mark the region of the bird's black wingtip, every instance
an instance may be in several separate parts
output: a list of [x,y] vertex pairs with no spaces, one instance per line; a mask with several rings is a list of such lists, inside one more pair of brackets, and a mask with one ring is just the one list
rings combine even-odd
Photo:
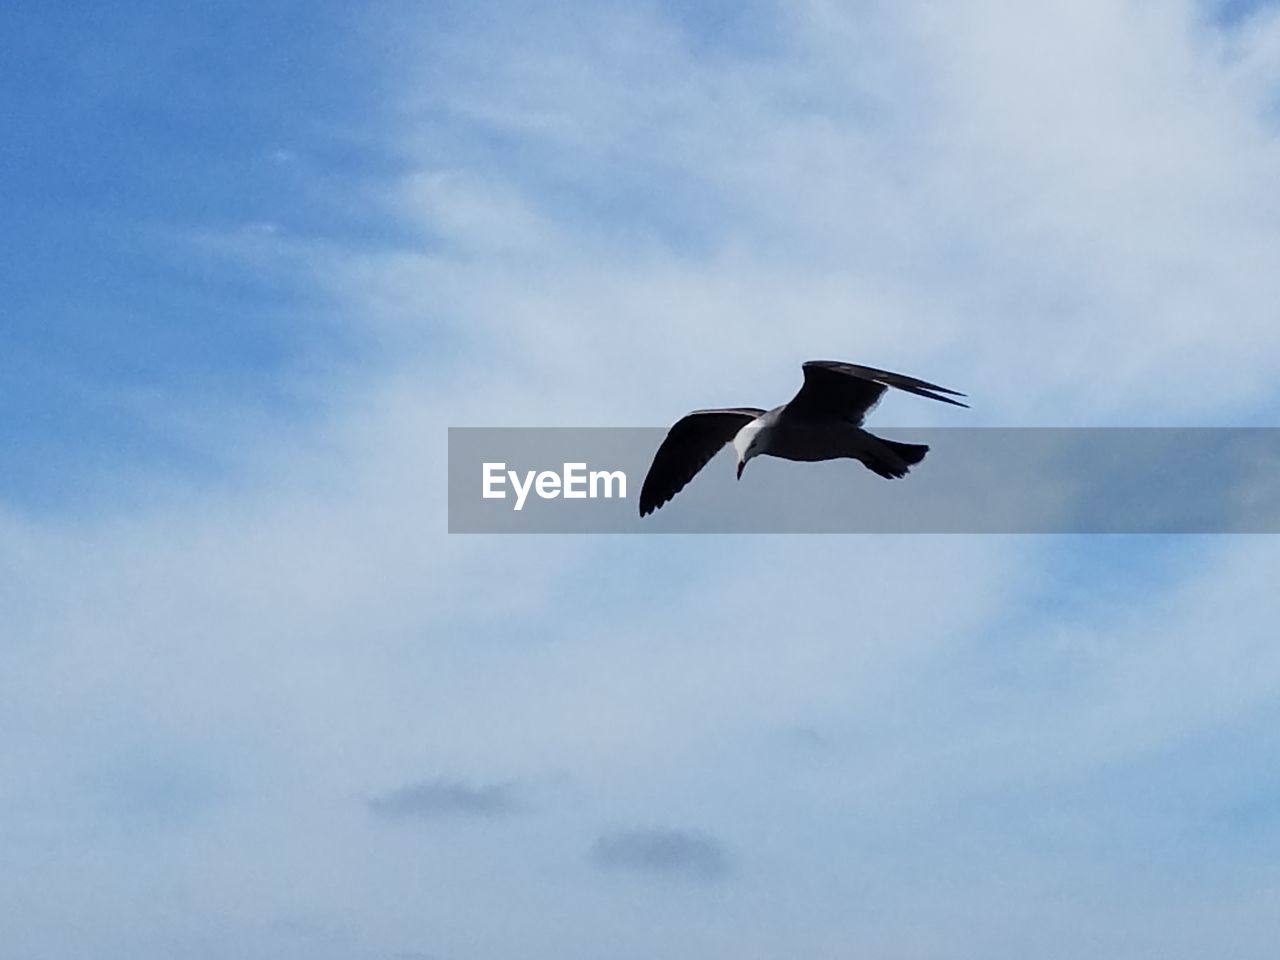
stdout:
[[819,368],[832,370],[875,381],[933,399],[967,408],[968,404],[949,398],[954,397],[968,397],[965,393],[918,378],[896,373],[878,368],[832,360],[810,360],[802,363],[802,369]]

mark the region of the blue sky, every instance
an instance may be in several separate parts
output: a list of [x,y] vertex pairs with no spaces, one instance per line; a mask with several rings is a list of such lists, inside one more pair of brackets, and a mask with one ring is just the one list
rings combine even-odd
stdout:
[[[445,428],[462,425],[660,425],[695,407],[790,395],[800,360],[827,355],[909,371],[965,390],[975,403],[965,425],[1272,425],[1280,403],[1278,128],[1280,12],[1271,4],[812,2],[789,4],[111,4],[65,8],[10,2],[4,12],[0,395],[0,928],[19,957],[936,957],[1271,956],[1279,931],[1280,782],[1273,776],[1280,669],[1271,539],[1003,537],[448,537],[444,532]],[[877,418],[922,427],[955,421],[895,396]]]
[[369,56],[351,57],[342,50],[355,26],[338,5],[241,4],[91,5],[54,10],[19,2],[3,12],[5,35],[19,39],[7,55],[4,108],[9,134],[0,157],[6,223],[3,294],[8,307],[5,360],[5,487],[12,495],[46,501],[86,486],[56,479],[124,458],[199,467],[202,452],[139,418],[128,404],[133,391],[251,395],[258,403],[285,403],[278,376],[310,351],[329,354],[342,346],[319,322],[326,302],[298,284],[203,254],[197,241],[203,233],[280,226],[320,235],[370,233],[380,222],[317,192],[308,174],[341,182],[379,173],[391,162],[367,143],[377,121],[366,112],[378,78]]

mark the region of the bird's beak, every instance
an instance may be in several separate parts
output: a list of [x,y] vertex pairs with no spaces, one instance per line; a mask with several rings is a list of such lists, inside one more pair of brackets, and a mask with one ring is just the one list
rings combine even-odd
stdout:
[[737,479],[741,479],[742,474],[745,467],[745,460],[738,462],[737,467]]

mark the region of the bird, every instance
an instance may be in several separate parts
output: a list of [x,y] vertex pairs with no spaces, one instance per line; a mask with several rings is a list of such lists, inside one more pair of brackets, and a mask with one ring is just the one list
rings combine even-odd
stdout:
[[747,462],[756,456],[767,455],[795,461],[818,461],[842,458],[854,458],[878,475],[887,479],[901,478],[925,457],[929,446],[883,439],[861,428],[864,420],[890,387],[967,409],[968,405],[955,398],[966,394],[912,377],[841,361],[814,360],[802,364],[804,383],[791,401],[767,411],[753,406],[695,410],[674,423],[657,450],[642,487],[638,508],[642,518],[670,502],[723,446],[731,442],[737,454],[737,476],[740,481]]

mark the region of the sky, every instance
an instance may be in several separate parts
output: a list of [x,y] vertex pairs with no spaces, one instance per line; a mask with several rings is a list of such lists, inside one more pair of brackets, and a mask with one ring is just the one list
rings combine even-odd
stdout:
[[[10,956],[25,958],[595,958],[1270,957],[1280,936],[1280,743],[1279,546],[1267,536],[451,536],[445,533],[448,426],[663,426],[690,409],[790,397],[804,359],[832,357],[909,372],[967,392],[966,426],[1273,426],[1280,415],[1280,191],[1280,7],[1272,3],[1121,0],[671,3],[114,3],[50,5],[18,0],[0,9],[0,304],[0,924]],[[885,398],[877,423],[957,426],[953,411],[903,396]]]

